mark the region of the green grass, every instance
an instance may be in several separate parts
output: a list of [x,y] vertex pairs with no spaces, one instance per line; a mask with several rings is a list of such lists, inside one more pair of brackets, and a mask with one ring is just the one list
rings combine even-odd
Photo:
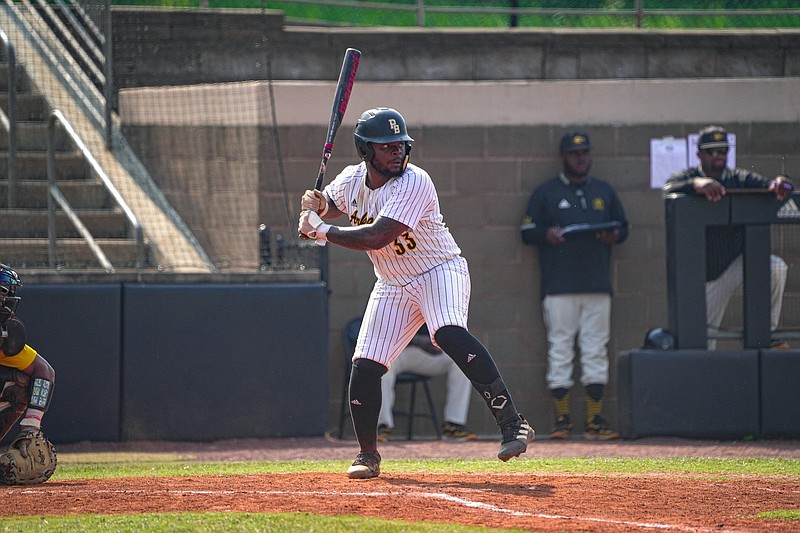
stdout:
[[[47,531],[92,533],[155,532],[298,532],[348,533],[353,531],[382,533],[421,532],[468,533],[519,532],[511,529],[496,529],[427,523],[414,523],[347,516],[325,516],[306,513],[287,513],[275,514],[214,512],[210,513],[155,513],[140,515],[13,516],[0,518],[0,532],[16,532],[21,533]],[[570,474],[574,475],[615,476],[679,474],[714,480],[740,476],[756,476],[771,478],[777,483],[800,476],[800,460],[772,458],[615,458],[580,457],[576,458],[522,458],[506,463],[488,459],[384,460],[382,464],[384,471],[397,473],[438,472],[450,474],[468,473]],[[214,476],[303,472],[342,473],[350,461],[339,460],[321,461],[275,461],[203,462],[192,455],[147,453],[61,453],[59,457],[59,467],[50,482],[80,479],[155,476]],[[800,521],[800,508],[764,512],[758,516],[767,520]]]
[[144,515],[82,515],[58,517],[17,517],[0,520],[0,532],[30,533],[48,531],[92,533],[139,533],[143,531],[150,533],[175,533],[188,532],[215,533],[219,532],[234,533],[254,532],[309,533],[317,532],[332,533],[372,532],[387,533],[413,532],[428,533],[481,533],[500,532],[509,533],[521,531],[516,529],[495,529],[435,523],[418,523],[411,525],[406,522],[344,516],[324,516],[305,513],[278,514],[240,513],[165,513]]
[[800,521],[800,509],[796,510],[774,511],[759,513],[758,518],[774,519],[784,520],[791,521]]
[[[576,458],[522,458],[505,463],[492,459],[469,459],[397,460],[385,459],[382,463],[382,470],[401,473],[435,472],[448,473],[529,473],[533,472],[607,476],[641,474],[654,472],[684,474],[717,478],[740,475],[755,475],[779,478],[800,476],[800,460],[773,458],[607,458],[580,457]],[[190,456],[177,456],[138,454],[133,456],[114,454],[59,454],[59,467],[52,479],[59,480],[91,478],[165,476],[233,475],[320,472],[342,473],[351,461],[282,461],[200,462]]]
[[[252,8],[281,10],[288,19],[304,22],[339,25],[412,27],[417,25],[416,0],[370,0],[371,4],[382,3],[405,6],[409,10],[375,9],[332,6],[261,0],[206,0],[210,8]],[[544,15],[521,15],[516,18],[516,26],[535,28],[635,28],[636,22],[633,16],[619,13],[633,10],[633,0],[518,0],[519,7],[556,9],[561,8],[582,8],[598,10],[596,15],[573,15],[560,12]],[[757,15],[726,15],[702,14],[695,16],[662,15],[650,13],[643,18],[642,27],[656,29],[701,28],[788,28],[800,26],[800,16],[790,15],[767,16]],[[508,15],[492,13],[425,12],[425,27],[498,28],[510,27],[511,23]],[[702,3],[702,10],[710,12],[714,9],[798,9],[795,0],[714,0]],[[201,0],[113,0],[113,4],[185,8],[198,7]],[[472,2],[465,0],[424,0],[429,8],[449,6],[472,6],[506,8],[510,5],[508,0],[484,0]],[[644,0],[645,10],[672,9],[698,9],[698,3],[693,0]]]

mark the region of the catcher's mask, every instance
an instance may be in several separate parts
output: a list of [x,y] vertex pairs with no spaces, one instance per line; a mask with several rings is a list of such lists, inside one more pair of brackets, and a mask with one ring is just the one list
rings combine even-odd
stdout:
[[6,265],[0,263],[0,323],[4,323],[12,318],[21,300],[16,294],[17,289],[23,285],[18,275],[13,269]]
[[374,150],[370,143],[377,143],[382,144],[404,141],[406,149],[402,169],[405,170],[410,156],[412,138],[408,135],[405,120],[399,112],[390,108],[379,107],[365,111],[358,120],[354,133],[355,144],[358,153],[362,160],[369,163],[374,157]]
[[676,342],[674,336],[669,330],[662,328],[653,328],[648,331],[645,336],[643,349],[662,350],[674,350],[676,347]]

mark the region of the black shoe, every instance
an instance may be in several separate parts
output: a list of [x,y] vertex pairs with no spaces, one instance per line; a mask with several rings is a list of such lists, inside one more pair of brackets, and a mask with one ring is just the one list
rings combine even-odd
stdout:
[[550,439],[565,440],[570,439],[573,428],[571,421],[570,415],[566,414],[558,416],[556,423],[550,436]]
[[442,425],[442,433],[444,440],[455,442],[463,442],[477,439],[477,435],[469,431],[464,425],[451,423],[452,422],[444,422]]
[[533,441],[535,433],[533,429],[522,415],[518,414],[517,418],[501,427],[502,437],[501,447],[498,453],[498,458],[502,461],[507,461],[512,458],[516,457],[525,452],[529,443]]
[[770,349],[777,350],[787,350],[791,349],[791,347],[789,343],[783,340],[777,339],[776,340],[772,340],[770,345]]
[[379,425],[377,429],[377,442],[385,442],[390,440],[392,431],[392,428],[386,425]]
[[601,441],[618,439],[620,435],[615,430],[611,429],[607,422],[603,418],[602,416],[598,414],[593,417],[591,421],[587,423],[586,432],[584,436],[585,440],[597,440]]
[[367,479],[379,476],[380,472],[381,455],[376,451],[372,452],[360,452],[351,466],[347,469],[347,476],[352,479]]

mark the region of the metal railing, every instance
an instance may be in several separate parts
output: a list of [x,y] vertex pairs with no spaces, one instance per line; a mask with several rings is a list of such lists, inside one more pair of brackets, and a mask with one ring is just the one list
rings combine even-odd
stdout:
[[[66,5],[62,0],[55,0],[51,3],[44,0],[21,0],[31,19],[40,21],[40,46],[51,54],[58,65],[57,70],[67,86],[75,93],[76,100],[86,106],[97,127],[102,130],[107,148],[112,146],[113,83],[111,51],[111,17],[110,0],[103,0],[101,19],[106,31],[101,30],[77,0],[70,0],[70,5]],[[12,0],[6,0],[19,20],[23,18]],[[55,37],[55,41],[44,36],[48,33]],[[26,24],[30,32],[34,32],[30,24]],[[80,71],[80,77],[73,74]]]
[[16,73],[16,57],[13,45],[4,32],[0,29],[0,36],[4,49],[8,66],[7,87],[8,97],[8,110],[7,114],[0,110],[0,122],[8,135],[7,185],[7,208],[14,208],[16,204],[16,191],[17,185],[16,166],[17,144],[17,134]]
[[361,2],[337,0],[279,0],[284,4],[310,4],[326,7],[415,13],[417,26],[426,26],[426,14],[473,14],[507,16],[511,27],[515,27],[519,16],[607,16],[634,19],[636,28],[641,28],[644,18],[648,16],[702,17],[713,16],[800,16],[800,9],[792,8],[746,9],[720,9],[716,8],[696,9],[675,9],[649,8],[645,6],[646,0],[633,0],[632,8],[609,9],[593,8],[545,7],[517,7],[518,2],[509,0],[508,7],[498,7],[474,5],[467,2],[460,6],[442,6],[426,4],[425,0],[418,0],[413,4],[394,4],[375,2]]
[[56,246],[55,203],[59,205],[76,229],[84,239],[94,255],[107,272],[113,273],[114,269],[110,262],[95,241],[92,235],[81,221],[67,200],[58,188],[55,181],[55,134],[56,126],[60,124],[82,154],[86,161],[99,178],[115,202],[123,212],[128,221],[136,242],[136,269],[141,269],[145,263],[145,252],[143,232],[142,228],[136,217],[101,167],[62,113],[57,109],[51,113],[48,125],[47,144],[48,208],[48,249],[49,267],[57,268]]

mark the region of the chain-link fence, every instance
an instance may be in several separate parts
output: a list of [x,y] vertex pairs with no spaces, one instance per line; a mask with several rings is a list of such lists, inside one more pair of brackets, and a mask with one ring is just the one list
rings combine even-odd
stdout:
[[258,0],[164,0],[159,5],[201,5],[211,7],[264,7],[283,11],[290,22],[377,26],[471,27],[496,28],[500,27],[585,28],[597,27],[684,28],[751,28],[796,27],[800,25],[800,10],[795,0],[717,0],[700,4],[692,0],[479,0],[469,2],[453,0],[381,0],[361,1],[324,0],[320,1],[300,0],[266,1],[260,4]]

